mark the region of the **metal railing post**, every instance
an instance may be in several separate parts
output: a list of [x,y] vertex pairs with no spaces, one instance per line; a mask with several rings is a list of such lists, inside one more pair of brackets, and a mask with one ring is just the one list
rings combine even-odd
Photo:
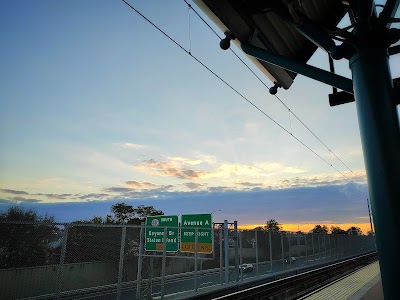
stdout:
[[223,248],[222,244],[223,238],[223,229],[224,228],[220,227],[219,234],[219,243],[220,249],[219,247],[220,253],[220,284],[223,285]]
[[[166,266],[166,261],[167,243],[167,229],[168,228],[164,227],[163,242],[163,249],[162,262],[162,266],[161,285],[161,299],[164,299],[165,291],[165,284]],[[197,261],[196,262],[197,264]]]
[[288,247],[289,251],[289,258],[288,256],[289,262],[289,266],[291,267],[292,262],[291,259],[291,233],[289,233]]
[[143,246],[143,241],[145,226],[143,222],[141,225],[140,232],[139,243],[138,264],[137,275],[136,295],[136,299],[140,299],[141,295],[141,289],[140,291],[141,285],[141,278],[142,264]]
[[[240,264],[241,266],[243,265],[242,250],[242,232],[239,232],[239,245],[240,249],[239,247]],[[243,272],[240,272],[241,277],[241,281],[243,281]]]
[[57,275],[57,286],[56,299],[60,299],[60,295],[63,283],[64,263],[65,261],[66,249],[68,238],[69,224],[66,224],[64,228],[64,233],[62,241],[62,245],[59,263]]
[[284,254],[284,247],[283,238],[283,234],[281,231],[281,250],[282,264],[282,268],[284,271],[285,267]]
[[198,286],[197,282],[198,268],[198,227],[196,227],[195,230],[195,264],[194,285],[194,289],[197,293]]
[[234,221],[234,230],[235,248],[235,281],[238,282],[239,280],[239,257],[238,248],[239,244],[238,237],[238,226],[237,221]]
[[124,256],[125,247],[126,231],[126,226],[122,226],[121,243],[120,250],[119,261],[118,278],[117,295],[116,299],[119,300],[121,296],[121,289],[123,272]]
[[306,264],[308,264],[308,253],[307,238],[307,234],[304,235],[305,243],[305,250],[306,260]]
[[256,260],[256,275],[259,276],[259,266],[258,249],[258,232],[259,231],[255,230],[255,245],[256,249],[255,247],[256,252],[255,250]]
[[300,240],[299,233],[297,233],[297,253],[298,251],[297,255],[298,253],[298,258],[300,258]]
[[312,250],[313,255],[313,259],[315,260],[315,256],[314,241],[314,233],[311,233],[312,241],[312,248],[313,252]]
[[270,230],[269,233],[269,248],[270,252],[269,250],[270,254],[270,271],[271,273],[273,268],[272,251],[272,235]]
[[228,284],[229,282],[229,242],[228,233],[229,235],[228,228],[228,221],[226,220],[224,220],[224,245],[225,269],[225,284]]
[[319,232],[317,236],[318,238],[318,252],[319,250],[318,254],[319,260],[321,257],[321,251],[320,238],[320,234]]

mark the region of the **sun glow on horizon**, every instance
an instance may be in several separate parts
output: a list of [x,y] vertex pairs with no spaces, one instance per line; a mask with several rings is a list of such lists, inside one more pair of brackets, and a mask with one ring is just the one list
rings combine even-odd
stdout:
[[[363,234],[367,234],[367,232],[371,230],[370,223],[306,223],[292,224],[289,223],[285,224],[280,224],[282,228],[282,231],[297,232],[297,231],[308,232],[312,230],[316,225],[326,225],[330,231],[332,226],[339,227],[344,230],[346,230],[354,226],[354,227],[358,227],[362,230]],[[238,228],[242,230],[249,230],[253,229],[257,227],[263,227],[266,225],[264,224],[244,224],[242,225],[238,225]]]

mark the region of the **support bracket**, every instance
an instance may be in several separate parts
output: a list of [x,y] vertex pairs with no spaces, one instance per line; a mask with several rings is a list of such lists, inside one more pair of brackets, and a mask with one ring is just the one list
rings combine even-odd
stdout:
[[293,59],[277,54],[271,52],[254,46],[249,43],[241,43],[241,47],[244,52],[249,55],[261,60],[294,72],[308,77],[324,83],[342,90],[348,93],[353,94],[353,87],[352,80],[348,78],[332,73]]

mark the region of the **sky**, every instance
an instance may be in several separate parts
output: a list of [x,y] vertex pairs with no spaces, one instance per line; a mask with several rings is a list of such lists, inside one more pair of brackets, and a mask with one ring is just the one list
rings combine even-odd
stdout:
[[[0,212],[15,205],[53,216],[57,221],[64,222],[107,215],[112,204],[124,202],[134,206],[151,205],[171,215],[189,213],[213,213],[216,222],[237,220],[241,226],[263,225],[267,219],[275,219],[286,228],[308,230],[316,224],[339,224],[344,227],[355,224],[366,232],[369,228],[366,179],[355,106],[351,103],[334,107],[329,106],[328,97],[331,87],[299,75],[289,90],[279,90],[278,96],[349,168],[344,165],[301,124],[230,51],[219,49],[219,40],[183,1],[130,1],[135,7],[222,78],[310,148],[309,150],[221,82],[121,1],[95,0],[45,1],[3,0],[0,15],[1,58],[0,81]],[[318,50],[308,63],[327,70],[329,66],[326,52]],[[337,73],[350,78],[347,60],[336,62]],[[390,59],[393,78],[399,77],[399,59],[397,54]],[[268,86],[273,85],[259,70],[251,66]],[[236,53],[250,65],[250,60],[234,46]],[[193,5],[212,27],[220,32],[200,10]]]

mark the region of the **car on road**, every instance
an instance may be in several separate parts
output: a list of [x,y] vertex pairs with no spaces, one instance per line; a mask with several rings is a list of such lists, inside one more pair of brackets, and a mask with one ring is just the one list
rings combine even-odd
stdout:
[[244,273],[253,272],[254,267],[253,266],[252,264],[243,264],[239,266],[239,268],[240,272]]
[[285,263],[289,264],[290,263],[295,263],[296,262],[296,258],[294,257],[290,257],[290,261],[289,259],[285,259]]

